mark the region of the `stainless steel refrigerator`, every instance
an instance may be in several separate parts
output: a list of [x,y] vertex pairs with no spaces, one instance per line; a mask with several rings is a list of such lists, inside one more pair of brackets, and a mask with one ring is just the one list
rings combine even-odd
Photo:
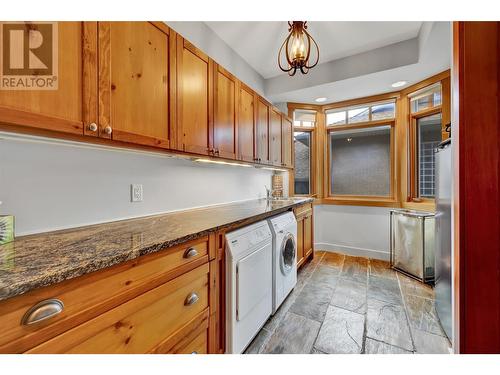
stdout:
[[452,149],[451,140],[449,139],[440,143],[436,151],[435,197],[436,201],[436,234],[435,238],[436,242],[435,251],[435,282],[436,310],[442,326],[449,339],[452,340],[452,267],[451,244],[451,202],[452,180],[451,176],[452,158]]

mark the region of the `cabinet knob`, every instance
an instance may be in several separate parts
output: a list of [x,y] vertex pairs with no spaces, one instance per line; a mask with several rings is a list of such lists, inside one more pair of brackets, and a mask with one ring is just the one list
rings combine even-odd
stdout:
[[96,123],[92,123],[88,125],[88,130],[93,132],[97,131],[98,127]]
[[184,304],[186,306],[190,306],[194,304],[199,300],[199,297],[194,291],[187,296],[185,301]]
[[107,125],[109,126],[104,127],[103,131],[105,131],[103,132],[109,135],[112,134],[112,130],[111,126]]
[[63,311],[64,305],[61,300],[55,299],[49,299],[40,302],[35,305],[28,310],[23,317],[21,321],[21,325],[32,325],[49,319],[59,314]]
[[187,259],[192,258],[198,255],[198,253],[196,249],[192,247],[191,247],[187,249],[183,257]]

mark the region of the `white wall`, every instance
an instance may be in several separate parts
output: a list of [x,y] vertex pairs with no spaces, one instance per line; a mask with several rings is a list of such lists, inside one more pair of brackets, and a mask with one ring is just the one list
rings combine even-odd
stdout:
[[172,22],[167,22],[167,25],[188,40],[239,79],[261,95],[265,97],[264,92],[264,78],[239,55],[210,28],[203,22],[188,22],[184,21]]
[[[16,234],[20,235],[78,226],[169,211],[257,198],[265,196],[264,185],[270,186],[272,171],[250,168],[202,164],[194,161],[122,150],[106,149],[88,145],[65,143],[60,141],[34,142],[21,136],[10,139],[0,138],[0,201],[4,201],[0,209],[0,213],[16,215]],[[143,183],[144,202],[130,202],[130,183]]]
[[314,234],[315,250],[337,251],[351,255],[362,256],[379,259],[389,260],[389,233],[390,229],[389,220],[389,208],[377,207],[351,206],[337,205],[318,205],[314,207]]

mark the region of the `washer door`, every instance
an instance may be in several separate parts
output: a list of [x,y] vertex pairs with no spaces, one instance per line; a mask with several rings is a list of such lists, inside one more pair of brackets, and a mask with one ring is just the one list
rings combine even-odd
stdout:
[[287,233],[283,239],[281,246],[280,253],[280,260],[281,270],[284,275],[286,275],[290,273],[294,267],[296,259],[296,246],[294,237],[291,233]]

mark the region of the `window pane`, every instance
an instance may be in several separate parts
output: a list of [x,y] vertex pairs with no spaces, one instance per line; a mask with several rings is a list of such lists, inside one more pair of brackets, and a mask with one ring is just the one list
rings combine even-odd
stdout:
[[311,132],[294,132],[294,144],[295,158],[294,169],[295,173],[294,182],[294,188],[295,194],[303,194],[310,195],[310,189],[310,142]]
[[435,194],[435,154],[434,150],[441,141],[441,113],[429,116],[423,117],[417,120],[417,137],[418,141],[417,156],[417,167],[418,175],[417,179],[419,196],[427,198],[434,198]]
[[390,126],[380,126],[380,127],[334,132],[329,132],[331,191],[333,195],[390,196],[391,161],[390,156]]
[[355,123],[360,122],[369,121],[369,107],[364,107],[362,108],[358,108],[349,110],[348,113],[348,123]]
[[294,117],[294,126],[298,126],[313,127],[315,126],[316,117],[316,113],[315,111],[305,110],[295,110],[293,115]]
[[384,104],[376,105],[372,106],[372,120],[391,119],[395,117],[395,103],[386,103]]
[[327,126],[330,125],[342,125],[346,123],[346,111],[339,111],[335,112],[327,112],[326,117]]
[[414,94],[414,96],[410,98],[411,104],[411,111],[416,112],[437,106],[441,104],[441,85],[439,84],[431,87],[418,92]]

